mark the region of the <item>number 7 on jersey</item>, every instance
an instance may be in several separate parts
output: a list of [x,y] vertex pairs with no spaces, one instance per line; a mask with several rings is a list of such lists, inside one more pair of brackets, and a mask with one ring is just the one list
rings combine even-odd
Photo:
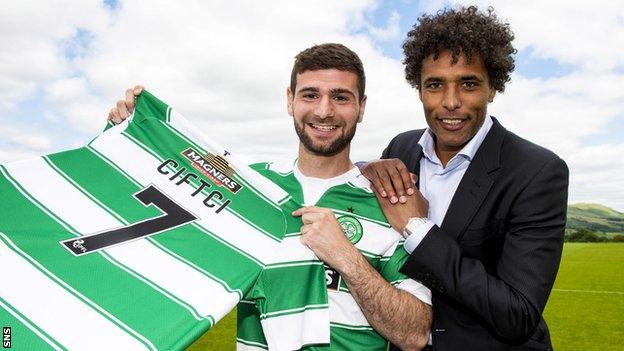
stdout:
[[152,204],[161,210],[164,214],[160,216],[152,218],[123,227],[115,229],[61,241],[60,243],[76,256],[80,256],[116,245],[146,237],[195,221],[197,217],[179,205],[153,185],[149,186],[134,194],[133,196],[146,206]]

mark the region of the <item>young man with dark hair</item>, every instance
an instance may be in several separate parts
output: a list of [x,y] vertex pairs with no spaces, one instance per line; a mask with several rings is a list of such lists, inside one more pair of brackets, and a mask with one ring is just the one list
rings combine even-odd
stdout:
[[[508,24],[500,23],[490,7],[484,14],[473,7],[443,10],[434,15],[423,15],[408,34],[404,46],[406,79],[418,91],[428,125],[427,129],[410,131],[397,135],[383,152],[381,161],[371,162],[362,167],[362,173],[373,182],[388,221],[407,238],[403,247],[412,254],[400,271],[430,287],[433,295],[432,347],[437,350],[552,350],[549,333],[542,314],[557,273],[561,255],[566,218],[568,171],[565,163],[552,152],[525,140],[508,131],[494,118],[487,115],[487,107],[497,92],[502,92],[514,67],[513,35]],[[417,174],[419,189],[414,189],[409,173]]]
[[[358,123],[362,121],[366,102],[364,70],[359,56],[341,44],[322,44],[309,48],[297,55],[290,86],[287,90],[287,107],[300,140],[297,160],[284,164],[262,163],[251,166],[287,191],[294,200],[309,206],[293,210],[293,215],[302,218],[301,235],[292,246],[294,251],[300,251],[307,246],[326,266],[331,344],[305,344],[307,335],[289,335],[285,331],[280,349],[330,350],[386,350],[390,341],[405,350],[418,350],[425,346],[428,338],[431,316],[430,291],[417,281],[408,278],[397,271],[407,258],[407,254],[400,245],[401,236],[387,223],[368,182],[349,159],[350,145]],[[287,327],[291,311],[265,316],[260,315],[256,306],[265,302],[262,295],[255,294],[258,289],[253,290],[238,307],[237,349],[242,350],[263,350],[271,347],[264,338],[263,329],[270,328],[273,335],[280,326]],[[141,87],[126,92],[126,101],[119,101],[108,117],[116,122],[127,117],[134,106],[134,96],[140,93]],[[288,283],[288,277],[268,272],[258,284],[274,288]],[[283,265],[278,257],[274,267],[292,264],[286,251]],[[281,319],[280,323],[266,323],[270,319]],[[303,266],[311,262],[298,262]],[[300,287],[304,290],[314,287]]]

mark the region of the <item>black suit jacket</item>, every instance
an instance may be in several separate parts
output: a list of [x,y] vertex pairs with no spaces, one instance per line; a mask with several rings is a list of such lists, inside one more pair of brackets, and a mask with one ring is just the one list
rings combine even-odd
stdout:
[[[552,349],[549,333],[542,314],[557,273],[562,250],[567,206],[568,170],[564,161],[548,150],[527,141],[506,130],[495,118],[494,123],[466,171],[454,195],[442,224],[431,229],[400,270],[404,273],[420,281],[432,290],[433,317],[432,330],[434,350],[545,350]],[[400,134],[393,139],[383,153],[382,158],[400,158],[412,172],[418,174],[422,150],[418,142],[424,130],[414,130]]]

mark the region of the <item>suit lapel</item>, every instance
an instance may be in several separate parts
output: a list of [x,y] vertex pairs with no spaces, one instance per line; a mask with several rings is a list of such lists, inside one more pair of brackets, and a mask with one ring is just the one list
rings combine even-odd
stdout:
[[409,155],[409,164],[406,165],[411,172],[415,174],[418,178],[418,183],[416,184],[419,189],[420,179],[420,161],[423,156],[423,150],[421,146],[417,144],[417,146],[414,151],[414,152]]
[[[423,150],[421,146],[418,142],[426,130],[422,129],[416,131],[415,135],[410,139],[406,145],[402,145],[401,150],[402,150],[402,154],[397,155],[404,163],[407,168],[410,172],[415,174],[420,178],[420,161],[423,156]],[[417,187],[420,185],[416,183]]]
[[460,238],[481,205],[486,196],[489,192],[498,174],[497,170],[500,168],[500,152],[503,139],[506,131],[495,118],[492,119],[494,123],[470,164],[459,185],[453,197],[441,226],[442,230],[456,239]]

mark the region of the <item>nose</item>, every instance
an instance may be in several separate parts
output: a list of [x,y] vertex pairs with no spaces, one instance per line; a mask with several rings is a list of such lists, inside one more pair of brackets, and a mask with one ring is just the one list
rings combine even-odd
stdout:
[[461,107],[461,103],[459,90],[457,86],[453,85],[447,85],[444,90],[443,103],[442,101],[443,107],[450,111],[452,111]]
[[329,96],[323,95],[319,100],[314,112],[315,112],[315,115],[321,119],[324,119],[329,117],[333,117],[334,113],[334,110],[331,98]]

